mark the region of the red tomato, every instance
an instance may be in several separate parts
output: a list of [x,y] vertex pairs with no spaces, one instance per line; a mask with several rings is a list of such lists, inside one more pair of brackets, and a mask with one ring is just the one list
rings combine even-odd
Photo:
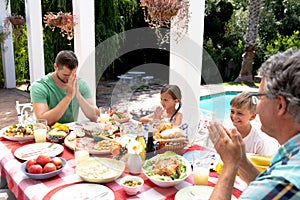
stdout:
[[109,113],[110,116],[114,116],[112,115],[116,112],[114,110],[110,110]]

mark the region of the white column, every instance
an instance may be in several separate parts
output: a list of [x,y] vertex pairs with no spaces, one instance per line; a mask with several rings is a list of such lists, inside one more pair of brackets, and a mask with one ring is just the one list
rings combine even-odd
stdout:
[[204,21],[205,0],[190,0],[190,4],[189,11],[190,15],[188,27],[188,32],[186,36],[179,41],[176,41],[177,38],[172,33],[177,30],[171,28],[170,49],[170,84],[175,84],[179,86],[182,91],[182,98],[183,105],[182,110],[184,118],[184,122],[187,122],[189,125],[189,136],[193,137],[196,132],[197,122],[198,124],[200,113],[199,105],[201,76],[202,62],[203,35]]
[[[94,25],[95,27],[94,4],[94,0],[73,0],[73,14],[75,19],[76,25],[74,29],[74,50],[78,58],[79,62],[78,71],[78,75],[85,80],[88,84],[91,90],[93,97],[96,102],[96,90],[95,57],[95,30]],[[79,114],[78,120],[82,120],[84,117],[81,111]]]
[[11,15],[11,13],[10,0],[8,4],[7,9],[6,8],[6,0],[0,0],[0,28],[9,32],[10,33],[8,37],[1,45],[2,60],[3,70],[5,81],[5,88],[15,88],[16,86],[16,77],[15,72],[14,53],[13,42],[12,33],[12,28],[11,23],[8,28],[4,27],[4,20],[6,17]]
[[45,75],[44,58],[43,40],[42,17],[41,1],[31,0],[26,0],[25,4],[26,14],[27,31],[28,43],[29,65],[30,75],[30,82],[32,83],[36,80]]

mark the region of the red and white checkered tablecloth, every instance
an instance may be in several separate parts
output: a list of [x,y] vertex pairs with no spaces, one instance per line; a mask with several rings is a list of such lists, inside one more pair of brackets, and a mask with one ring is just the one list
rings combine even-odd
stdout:
[[[45,200],[50,199],[55,192],[70,185],[83,182],[83,181],[75,172],[75,162],[73,152],[66,147],[61,155],[59,155],[67,160],[67,165],[58,176],[44,180],[35,180],[27,177],[21,170],[21,165],[23,161],[18,160],[13,154],[16,149],[29,143],[24,143],[9,141],[0,137],[0,167],[1,173],[7,180],[9,189],[14,193],[18,200],[40,200],[44,199]],[[193,185],[193,178],[191,174],[186,180],[174,187],[166,188],[162,188],[157,186],[147,179],[145,175],[141,173],[139,176],[144,179],[145,183],[140,192],[134,196],[128,196],[119,184],[121,178],[129,173],[127,168],[120,178],[109,183],[103,184],[113,191],[116,199],[165,199],[174,199],[176,192],[185,187]],[[233,192],[233,196],[239,197],[241,193],[247,186],[241,179],[237,178]],[[211,172],[209,179],[209,186],[214,186],[217,181],[217,172]]]

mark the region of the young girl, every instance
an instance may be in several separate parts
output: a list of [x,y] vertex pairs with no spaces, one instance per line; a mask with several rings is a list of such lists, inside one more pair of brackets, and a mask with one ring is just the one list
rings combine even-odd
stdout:
[[[182,122],[182,113],[180,112],[179,111],[181,107],[181,99],[182,97],[180,89],[177,85],[167,85],[162,88],[160,92],[161,104],[161,106],[156,107],[155,111],[151,114],[141,118],[140,119],[139,121],[143,123],[147,123],[153,120],[157,120],[166,122],[170,122],[175,126],[180,126]],[[177,103],[178,107],[176,108]]]

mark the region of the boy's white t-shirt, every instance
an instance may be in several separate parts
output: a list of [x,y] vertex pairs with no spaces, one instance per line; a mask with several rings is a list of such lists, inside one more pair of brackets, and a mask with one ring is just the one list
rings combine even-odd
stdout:
[[246,153],[253,153],[258,154],[264,156],[271,156],[278,150],[279,144],[276,139],[273,138],[267,135],[261,131],[257,129],[252,125],[250,132],[243,140],[245,144]]

